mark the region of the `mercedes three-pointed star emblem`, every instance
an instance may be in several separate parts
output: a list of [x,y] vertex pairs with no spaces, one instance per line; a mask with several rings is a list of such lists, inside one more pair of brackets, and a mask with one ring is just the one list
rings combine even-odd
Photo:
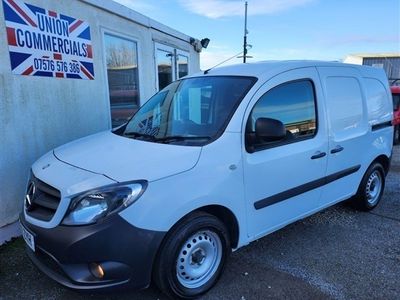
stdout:
[[25,206],[27,210],[30,210],[31,206],[32,207],[34,196],[36,192],[36,187],[33,181],[29,184],[25,198]]

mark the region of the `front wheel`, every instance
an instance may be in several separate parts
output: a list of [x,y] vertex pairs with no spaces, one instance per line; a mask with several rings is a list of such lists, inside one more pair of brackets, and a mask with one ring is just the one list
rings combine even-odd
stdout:
[[231,252],[229,238],[225,225],[217,218],[209,214],[201,212],[196,212],[186,217],[170,231],[162,245],[155,263],[153,274],[154,281],[161,290],[172,298],[192,299],[208,291],[217,281],[222,272],[227,256]]
[[352,199],[352,203],[354,207],[360,210],[366,211],[371,210],[377,206],[382,197],[385,185],[385,171],[380,163],[373,163],[367,170],[362,180],[357,193]]

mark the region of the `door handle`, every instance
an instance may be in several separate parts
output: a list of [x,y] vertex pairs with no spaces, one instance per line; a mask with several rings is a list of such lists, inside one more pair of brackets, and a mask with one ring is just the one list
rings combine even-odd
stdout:
[[326,156],[326,153],[324,152],[318,151],[310,158],[313,159],[318,159]]
[[335,148],[330,151],[331,154],[337,153],[342,151],[343,150],[345,149],[341,146],[339,145],[338,144]]

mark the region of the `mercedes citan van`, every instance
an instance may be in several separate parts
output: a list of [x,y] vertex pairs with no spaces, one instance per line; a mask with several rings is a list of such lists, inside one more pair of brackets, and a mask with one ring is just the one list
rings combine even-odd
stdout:
[[101,132],[69,143],[46,154],[33,164],[27,188],[24,206],[20,219],[29,257],[40,270],[64,286],[82,290],[104,290],[123,287],[146,288],[152,281],[171,298],[194,298],[210,289],[221,274],[230,252],[285,226],[349,198],[354,207],[363,210],[370,210],[377,206],[382,196],[392,153],[393,128],[391,124],[393,111],[388,81],[383,70],[364,66],[312,61],[287,61],[244,64],[213,69],[173,82],[148,100],[126,124],[112,131]]

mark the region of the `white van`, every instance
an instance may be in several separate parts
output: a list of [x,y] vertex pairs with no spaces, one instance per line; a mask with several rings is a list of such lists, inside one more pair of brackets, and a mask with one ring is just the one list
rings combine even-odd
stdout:
[[51,151],[34,163],[28,185],[24,208],[20,219],[30,258],[44,273],[65,286],[85,290],[107,289],[125,286],[144,289],[153,280],[162,291],[172,297],[193,298],[209,290],[216,283],[230,252],[298,220],[349,198],[356,207],[365,210],[373,209],[381,199],[390,162],[393,136],[391,99],[387,79],[383,70],[363,66],[311,61],[288,61],[237,65],[210,70],[174,82],[151,98],[125,125],[113,131],[102,132],[70,143]]

